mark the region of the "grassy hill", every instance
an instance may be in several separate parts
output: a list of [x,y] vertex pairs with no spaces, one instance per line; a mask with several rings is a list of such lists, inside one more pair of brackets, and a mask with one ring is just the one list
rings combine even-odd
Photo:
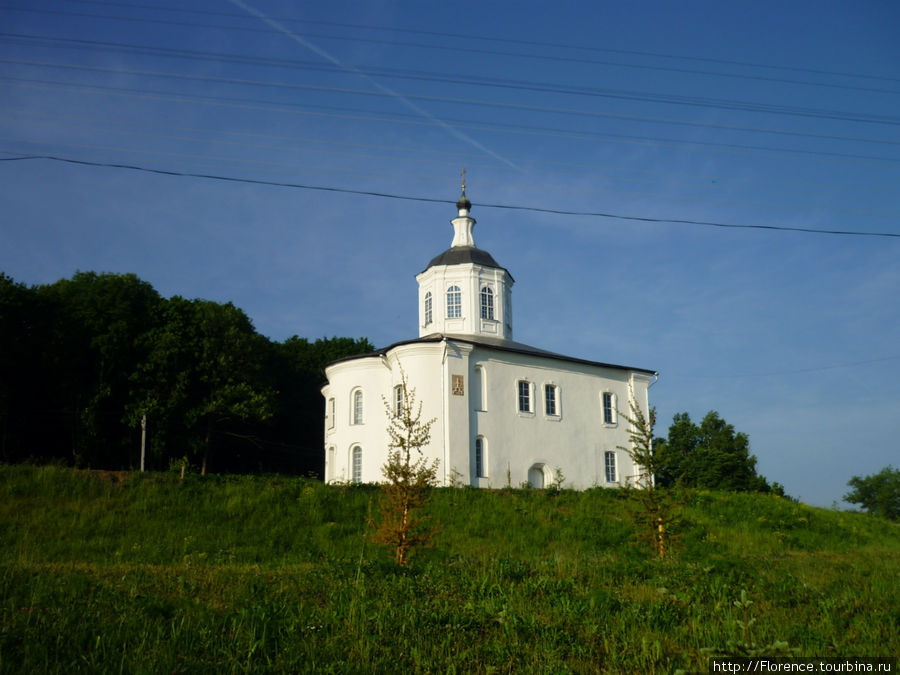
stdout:
[[761,645],[783,640],[806,656],[898,656],[900,645],[900,526],[868,515],[812,508],[772,496],[694,491],[687,499],[677,558],[654,561],[632,539],[633,528],[617,491],[436,490],[431,512],[440,529],[434,547],[416,556],[408,569],[397,570],[365,537],[367,513],[377,505],[377,488],[325,486],[316,481],[279,477],[189,477],[78,472],[60,467],[0,466],[0,672],[521,672],[665,672],[707,669],[706,647],[726,653],[746,637],[742,611],[734,605],[744,589],[751,600],[752,642]]

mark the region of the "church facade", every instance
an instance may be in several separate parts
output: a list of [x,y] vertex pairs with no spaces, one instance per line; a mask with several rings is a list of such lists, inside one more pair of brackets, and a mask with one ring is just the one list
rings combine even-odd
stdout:
[[513,341],[512,275],[487,252],[475,247],[470,203],[462,187],[451,247],[433,259],[417,277],[419,336],[370,353],[339,360],[326,367],[325,403],[325,478],[327,482],[380,482],[388,450],[388,418],[403,402],[403,375],[422,407],[422,420],[434,419],[430,442],[423,450],[426,457],[438,460],[438,479],[443,484],[496,487],[528,485],[539,488],[550,485],[561,471],[566,487],[583,489],[594,486],[617,487],[635,479],[639,471],[620,447],[629,445],[628,424],[618,411],[628,411],[631,397],[648,414],[648,390],[657,375],[654,371],[572,358]]

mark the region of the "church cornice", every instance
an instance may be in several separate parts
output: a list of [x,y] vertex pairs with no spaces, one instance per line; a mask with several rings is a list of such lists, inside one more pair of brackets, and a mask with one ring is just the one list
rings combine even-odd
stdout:
[[370,353],[346,357],[330,363],[327,367],[337,364],[355,360],[371,358],[378,359],[399,347],[417,344],[428,344],[448,341],[464,343],[483,348],[544,358],[576,364],[633,372],[643,373],[651,376],[658,375],[657,371],[647,369],[600,362],[568,356],[552,352],[514,341],[497,338],[476,338],[469,336],[450,334],[435,333],[418,338],[397,342],[383,348]]

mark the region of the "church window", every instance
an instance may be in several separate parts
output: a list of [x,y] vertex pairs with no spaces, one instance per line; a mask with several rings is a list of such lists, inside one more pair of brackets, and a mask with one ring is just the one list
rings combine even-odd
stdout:
[[363,393],[361,389],[355,389],[352,395],[352,425],[359,425],[363,424]]
[[529,413],[532,412],[531,397],[531,383],[525,380],[518,380],[518,408],[519,412]]
[[615,452],[611,451],[605,451],[605,472],[606,482],[610,483],[614,483],[617,481],[616,458]]
[[394,415],[397,417],[401,416],[403,412],[404,402],[404,393],[402,385],[398,385],[394,387]]
[[352,447],[352,482],[359,483],[362,479],[362,449],[359,445]]
[[603,419],[604,424],[616,424],[615,396],[610,392],[604,392],[602,395]]
[[544,388],[545,410],[545,414],[548,416],[559,416],[559,390],[557,386],[552,384],[546,384]]
[[483,286],[480,293],[481,318],[492,320],[494,319],[494,301],[493,292],[489,286]]
[[447,289],[447,318],[461,318],[461,292],[459,287],[454,285]]
[[475,438],[475,471],[476,477],[482,478],[486,476],[485,468],[486,464],[485,459],[485,452],[486,446],[484,438],[481,435]]
[[333,429],[335,425],[335,398],[329,398],[327,407],[326,411],[327,423],[327,429]]
[[426,326],[432,323],[433,318],[432,305],[432,295],[430,291],[426,293],[424,301],[424,325]]

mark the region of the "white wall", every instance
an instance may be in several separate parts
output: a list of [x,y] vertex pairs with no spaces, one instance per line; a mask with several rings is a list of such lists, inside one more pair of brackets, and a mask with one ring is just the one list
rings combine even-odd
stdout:
[[[548,484],[557,466],[567,478],[563,486],[584,489],[595,485],[606,486],[604,452],[616,452],[618,486],[637,473],[626,453],[616,446],[628,446],[628,423],[620,414],[612,425],[603,421],[602,392],[612,392],[618,410],[628,413],[629,381],[640,406],[647,414],[649,374],[510,352],[447,339],[442,341],[395,346],[385,356],[355,359],[330,366],[326,371],[329,382],[322,390],[325,398],[335,397],[335,428],[326,430],[326,480],[349,480],[351,476],[350,451],[354,443],[363,447],[363,482],[380,482],[388,445],[387,418],[381,397],[391,401],[393,387],[401,382],[400,365],[423,408],[423,420],[436,418],[425,454],[440,461],[438,475],[443,485],[453,483],[452,472],[465,484],[499,488],[508,483],[516,487],[529,480],[529,468],[542,464]],[[351,393],[355,387],[363,387],[365,404],[364,425],[351,425]],[[480,478],[475,475],[475,438],[480,435],[485,439],[487,477]],[[532,384],[532,413],[518,411],[518,380],[526,380]],[[552,384],[558,386],[558,416],[545,415],[543,385]],[[473,392],[476,365],[484,370],[484,398]],[[454,374],[463,376],[464,393],[461,397],[450,391]],[[475,409],[480,398],[482,410]]]

